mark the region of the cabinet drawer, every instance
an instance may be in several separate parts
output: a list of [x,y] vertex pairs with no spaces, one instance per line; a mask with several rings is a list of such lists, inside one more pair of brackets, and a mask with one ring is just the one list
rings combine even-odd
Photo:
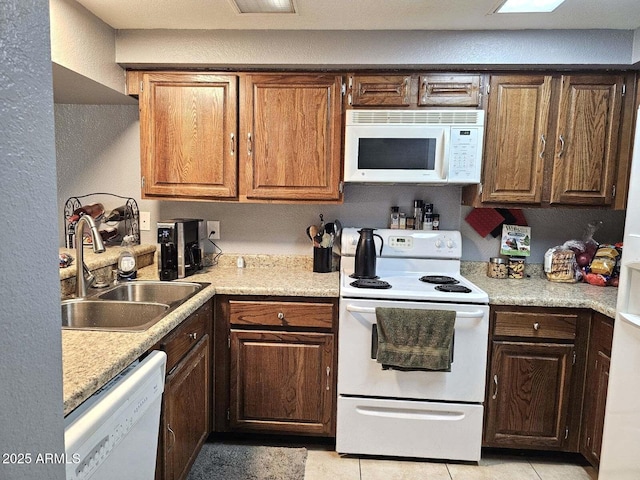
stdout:
[[494,335],[499,336],[508,336],[532,338],[551,339],[574,340],[576,336],[576,327],[578,315],[572,314],[545,314],[530,312],[516,312],[500,311],[495,313],[495,322]]
[[237,301],[229,301],[230,321],[231,325],[252,325],[275,326],[306,327],[332,328],[333,320],[333,305],[329,303],[283,302]]
[[352,92],[351,105],[356,106],[408,106],[411,104],[410,99],[410,91],[411,77],[407,75],[387,75],[383,76],[377,75],[367,76],[359,75],[350,76],[350,85]]
[[419,105],[424,106],[443,106],[476,107],[480,104],[480,75],[420,75],[420,86]]
[[204,305],[160,343],[160,348],[167,353],[167,372],[169,373],[190,350],[204,335],[208,333],[209,323],[211,316],[211,302]]

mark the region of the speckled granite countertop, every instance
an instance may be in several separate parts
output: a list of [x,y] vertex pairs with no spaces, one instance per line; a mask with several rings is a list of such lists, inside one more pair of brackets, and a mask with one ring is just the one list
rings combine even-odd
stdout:
[[575,284],[551,282],[542,277],[540,268],[532,268],[527,278],[521,279],[494,279],[486,276],[486,262],[465,262],[463,266],[462,272],[465,277],[488,293],[491,305],[508,305],[585,308],[592,309],[610,317],[614,319],[616,312],[616,305],[618,289],[614,287],[600,287],[582,283]]
[[[312,272],[311,264],[306,258],[280,259],[276,261],[269,260],[267,256],[245,257],[248,268],[236,268],[235,259],[223,262],[218,266],[208,267],[184,280],[212,283],[209,286],[148,330],[143,332],[111,332],[70,330],[62,329],[64,415],[68,414],[97,390],[155,344],[215,294],[264,295],[326,297],[339,297],[339,278],[337,272],[321,274]],[[158,279],[156,264],[139,269],[137,277],[141,280]],[[100,264],[94,267],[88,255],[85,262],[93,269],[108,264],[106,256],[100,259]]]
[[[188,277],[187,281],[207,282],[212,284],[175,310],[163,320],[146,331],[137,333],[66,330],[62,331],[64,414],[68,414],[93,393],[155,344],[215,294],[332,297],[339,297],[339,272],[321,274],[312,272],[310,256],[277,257],[265,255],[244,256],[247,268],[236,268],[237,256],[229,255],[221,258],[220,265],[207,267],[198,274]],[[538,270],[531,273],[531,277],[520,280],[499,280],[486,277],[486,262],[463,262],[462,274],[489,294],[490,304],[536,306],[589,308],[615,318],[617,289],[612,287],[597,287],[584,284],[570,284],[552,283],[541,277]],[[156,264],[139,269],[138,278],[142,280],[158,279]],[[87,255],[86,261],[92,269],[103,267],[110,263],[105,253],[96,266],[92,262],[92,255]],[[110,255],[117,257],[118,251],[114,250]],[[61,279],[70,275],[61,272]]]

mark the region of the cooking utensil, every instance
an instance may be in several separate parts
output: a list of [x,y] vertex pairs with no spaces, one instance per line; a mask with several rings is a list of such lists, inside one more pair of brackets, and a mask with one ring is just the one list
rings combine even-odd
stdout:
[[323,237],[319,234],[319,227],[315,225],[310,225],[307,230],[307,233],[314,244],[314,246],[318,246]]
[[334,223],[334,232],[335,236],[339,238],[341,234],[342,231],[342,227],[341,222],[337,219],[335,219],[333,223]]

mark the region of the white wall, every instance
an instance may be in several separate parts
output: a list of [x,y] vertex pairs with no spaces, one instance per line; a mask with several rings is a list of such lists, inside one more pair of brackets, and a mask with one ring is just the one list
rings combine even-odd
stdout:
[[[63,431],[62,372],[59,276],[57,262],[56,226],[51,222],[56,214],[56,166],[54,144],[53,106],[49,36],[48,4],[46,0],[3,0],[0,12],[0,128],[1,135],[0,150],[0,201],[4,226],[0,231],[0,263],[3,273],[0,277],[0,451],[3,455],[0,467],[0,478],[15,480],[48,479],[65,479],[64,464],[37,462],[37,454],[64,454]],[[31,454],[31,463],[6,462],[5,454]]]
[[115,56],[115,31],[109,26],[100,20],[79,4],[72,0],[50,0],[51,50],[51,60],[56,64],[108,87],[118,92],[125,93],[124,70],[114,62]]

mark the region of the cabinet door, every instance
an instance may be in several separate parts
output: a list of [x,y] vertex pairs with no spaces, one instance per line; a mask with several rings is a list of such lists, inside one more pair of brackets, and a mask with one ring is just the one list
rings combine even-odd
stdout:
[[209,434],[210,396],[210,345],[209,338],[207,334],[167,377],[164,396],[163,428],[164,480],[181,480],[185,478],[203,443]]
[[485,446],[548,449],[561,449],[568,437],[567,420],[574,346],[565,344],[510,342],[493,341],[491,373],[488,393],[485,432]]
[[411,105],[410,95],[411,75],[354,75],[349,78],[350,94],[350,105],[355,106],[400,106],[407,107]]
[[590,343],[586,381],[584,393],[584,413],[581,438],[580,451],[593,466],[599,466],[608,384],[613,329],[613,319],[607,317],[598,313],[594,314],[592,333]]
[[545,150],[546,145],[551,93],[551,77],[539,75],[508,75],[491,77],[487,117],[487,128],[485,145],[482,202],[518,203],[540,203],[542,199],[542,192]]
[[264,75],[246,75],[241,101],[243,105],[242,130],[244,160],[242,164],[241,196],[251,199],[282,200],[339,200],[341,196],[339,185],[341,177],[341,77],[332,75]]
[[140,98],[142,194],[144,198],[164,197],[179,198],[234,198],[237,194],[236,129],[237,121],[237,77],[232,75],[167,73],[145,73],[143,77],[143,88]]
[[553,173],[551,184],[551,203],[594,205],[611,205],[613,198],[613,187],[616,169],[622,95],[623,77],[615,75],[602,75],[592,76],[579,75],[575,76],[563,76],[560,100]]
[[230,330],[230,428],[237,431],[274,432],[316,435],[331,435],[333,431],[332,418],[334,391],[333,334]]

